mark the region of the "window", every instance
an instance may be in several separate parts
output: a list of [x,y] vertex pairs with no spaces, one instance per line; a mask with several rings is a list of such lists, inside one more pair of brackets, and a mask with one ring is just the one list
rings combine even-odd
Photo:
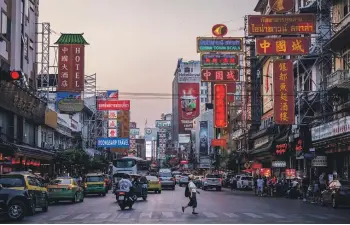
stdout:
[[11,22],[10,18],[8,18],[5,12],[6,11],[1,11],[1,33],[9,42],[11,38]]
[[58,180],[54,180],[52,184],[59,185],[59,184],[62,185],[70,185],[71,184],[71,180],[69,179],[56,179]]
[[[24,0],[21,0],[21,23],[23,26],[24,22]],[[23,34],[23,29],[22,32]]]
[[24,55],[24,41],[22,36],[21,46],[21,50],[20,63],[20,67],[23,72]]
[[35,178],[31,177],[28,177],[28,184],[32,186],[39,186]]
[[86,182],[103,182],[104,181],[104,177],[102,176],[89,176],[86,178]]
[[29,36],[25,35],[23,40],[24,44],[23,42],[24,46],[24,49],[23,47],[24,54],[23,52],[24,57],[27,61],[27,63],[29,62],[28,59],[28,48],[29,44],[28,41],[28,37]]
[[0,177],[0,183],[3,187],[7,188],[14,187],[24,187],[25,185],[23,178],[24,177],[14,176],[2,176],[4,177]]
[[193,68],[191,68],[191,72],[193,72]]

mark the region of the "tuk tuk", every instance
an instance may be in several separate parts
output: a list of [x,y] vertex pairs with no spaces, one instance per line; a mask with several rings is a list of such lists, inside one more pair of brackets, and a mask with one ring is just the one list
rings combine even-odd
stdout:
[[131,174],[132,182],[134,190],[134,195],[138,196],[137,197],[137,198],[141,198],[144,200],[148,199],[147,198],[148,192],[148,181],[146,177],[141,175],[135,174]]

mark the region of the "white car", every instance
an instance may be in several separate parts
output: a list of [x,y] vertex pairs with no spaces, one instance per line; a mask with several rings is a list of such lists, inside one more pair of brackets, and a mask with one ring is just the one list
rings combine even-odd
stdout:
[[252,176],[240,175],[241,176],[237,176],[237,189],[253,189],[254,185],[253,177]]

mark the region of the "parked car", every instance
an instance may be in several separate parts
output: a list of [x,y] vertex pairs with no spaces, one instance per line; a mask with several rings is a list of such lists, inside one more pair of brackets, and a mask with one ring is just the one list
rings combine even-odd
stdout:
[[[22,190],[10,189],[20,185],[21,187],[21,181],[17,180],[12,180],[12,182],[4,182],[6,180],[2,180],[5,185],[0,184],[0,215],[5,217],[10,220],[14,221],[18,221],[22,220],[27,213],[32,212],[31,208],[33,204],[32,203],[33,200],[30,196],[27,190]],[[0,181],[1,183],[1,178]]]
[[47,212],[49,204],[48,197],[48,193],[46,188],[35,175],[26,171],[20,172],[13,172],[6,174],[0,176],[0,184],[5,188],[20,190],[27,190],[29,196],[32,200],[31,202],[31,206],[27,208],[29,215],[34,215],[36,212],[36,208],[40,208],[43,212]]
[[204,190],[212,189],[216,189],[217,191],[221,191],[222,186],[222,182],[221,177],[219,174],[207,174],[204,179],[203,185],[202,188]]
[[65,200],[69,200],[73,202],[73,203],[82,202],[84,201],[84,191],[82,187],[80,187],[75,179],[70,177],[59,177],[53,181],[47,186],[48,192],[49,202],[53,201],[57,203],[57,202]]
[[349,181],[341,180],[333,180],[329,185],[326,190],[324,190],[321,194],[321,204],[324,205],[331,204],[333,208],[336,208],[341,205],[348,206],[350,206],[350,183]]
[[162,190],[162,186],[160,181],[159,180],[156,176],[146,176],[146,177],[148,181],[148,191],[155,191],[153,192],[158,193],[160,194]]
[[176,182],[174,177],[172,176],[171,172],[159,172],[159,180],[161,184],[162,188],[170,187],[173,190],[175,190],[175,186]]
[[182,175],[181,176],[179,180],[179,185],[180,187],[188,185],[189,181],[188,176],[190,175],[184,174]]
[[252,176],[242,175],[240,175],[237,181],[237,189],[253,189],[254,185],[253,178]]

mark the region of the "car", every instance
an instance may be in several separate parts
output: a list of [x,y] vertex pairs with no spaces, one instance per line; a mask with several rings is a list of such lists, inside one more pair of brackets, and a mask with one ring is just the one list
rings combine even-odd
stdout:
[[37,176],[27,171],[18,171],[2,175],[0,175],[0,183],[3,187],[11,189],[22,190],[27,190],[30,198],[32,199],[30,208],[29,206],[27,214],[32,215],[36,214],[36,209],[39,208],[44,212],[47,212],[49,207],[48,194],[47,190],[41,182],[37,177]]
[[[31,206],[32,208],[32,200],[33,200],[30,196],[27,190],[22,190],[10,189],[12,188],[18,184],[21,184],[18,182],[14,181],[14,183],[10,184],[11,183],[4,184],[5,186],[4,188],[0,183],[0,215],[3,216],[12,221],[18,221],[22,220],[27,213],[32,211]],[[10,187],[11,188],[6,188],[6,187]]]
[[153,192],[158,193],[160,194],[162,190],[162,186],[160,181],[159,180],[156,176],[146,176],[146,177],[148,181],[148,191],[155,191]]
[[181,176],[179,180],[179,185],[180,187],[188,185],[189,181],[189,177],[188,176],[190,175],[185,174],[181,175]]
[[73,203],[82,202],[84,201],[84,192],[83,188],[79,186],[76,180],[70,177],[59,177],[53,181],[47,186],[49,202],[56,202],[56,203],[63,200],[69,200],[73,202]]
[[169,187],[173,190],[175,190],[175,186],[176,182],[174,177],[172,176],[171,172],[159,172],[159,180],[161,184],[162,188],[168,187],[169,189]]
[[204,179],[203,186],[202,185],[202,190],[215,189],[218,191],[221,191],[222,185],[222,180],[220,175],[218,174],[207,174]]
[[324,190],[321,194],[321,204],[324,205],[331,204],[333,208],[337,208],[339,206],[350,206],[350,182],[345,180],[332,180],[326,190]]
[[237,181],[237,189],[253,189],[254,187],[253,177],[251,176],[244,175],[240,175]]
[[108,193],[108,189],[106,184],[104,178],[103,174],[94,173],[88,174],[87,174],[85,179],[85,183],[84,188],[85,186],[84,193],[85,196],[89,194],[98,194],[104,196]]

